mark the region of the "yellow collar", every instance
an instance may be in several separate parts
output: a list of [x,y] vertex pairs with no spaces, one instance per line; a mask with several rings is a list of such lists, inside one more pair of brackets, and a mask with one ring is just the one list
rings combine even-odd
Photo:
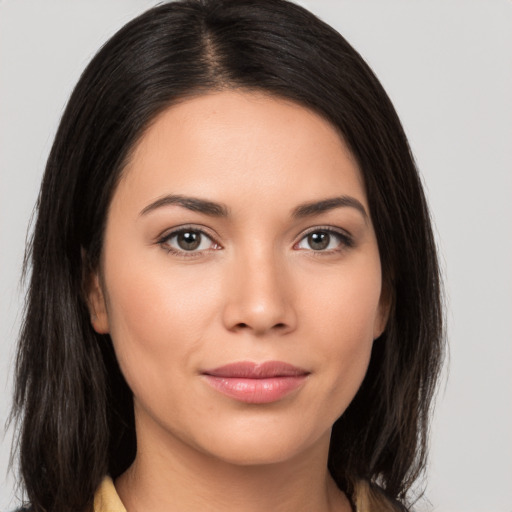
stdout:
[[117,493],[113,482],[110,476],[106,476],[101,483],[94,496],[94,512],[127,512]]

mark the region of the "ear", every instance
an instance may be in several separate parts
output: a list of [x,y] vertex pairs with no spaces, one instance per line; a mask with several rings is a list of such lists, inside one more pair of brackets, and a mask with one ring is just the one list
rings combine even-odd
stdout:
[[107,334],[109,331],[109,324],[104,292],[98,273],[96,272],[89,277],[89,280],[87,294],[87,301],[90,313],[91,323],[95,331],[100,334]]
[[384,286],[381,292],[377,313],[374,324],[374,329],[373,336],[374,340],[380,337],[383,333],[387,325],[390,314],[392,303],[393,302],[392,295],[389,291],[388,286]]
[[109,331],[108,315],[106,306],[105,295],[101,278],[98,270],[92,270],[88,262],[88,257],[82,248],[83,278],[83,290],[89,311],[91,323],[95,331],[100,334],[107,334]]

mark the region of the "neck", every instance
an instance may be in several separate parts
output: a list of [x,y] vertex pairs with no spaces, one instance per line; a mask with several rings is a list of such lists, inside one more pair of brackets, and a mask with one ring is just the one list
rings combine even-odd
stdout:
[[303,512],[314,510],[320,512],[347,512],[351,510],[347,498],[337,487],[327,470],[327,461],[329,438],[321,439],[305,452],[283,461],[266,464],[236,464],[218,459],[167,435],[165,440],[154,436],[137,437],[138,447],[136,459],[130,468],[116,480],[115,484],[120,497],[128,512],[170,512],[229,511],[261,512],[271,510],[275,512]]

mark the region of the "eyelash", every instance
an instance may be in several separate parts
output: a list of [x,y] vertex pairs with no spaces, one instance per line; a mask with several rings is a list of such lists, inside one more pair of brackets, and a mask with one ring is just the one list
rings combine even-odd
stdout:
[[[158,239],[157,242],[167,253],[186,258],[200,257],[206,252],[218,250],[222,248],[205,230],[194,226],[183,226],[168,233]],[[339,229],[336,229],[330,226],[315,226],[302,234],[298,242],[293,245],[294,249],[304,240],[310,235],[314,233],[325,233],[338,239],[340,247],[328,250],[319,250],[309,249],[312,254],[316,256],[328,255],[341,252],[346,249],[350,248],[354,246],[354,241],[351,235]],[[195,233],[210,240],[215,247],[199,251],[189,251],[177,249],[169,246],[169,241],[181,234],[188,232]],[[308,249],[295,249],[298,250],[308,250]]]
[[[209,252],[213,250],[219,250],[221,247],[205,230],[194,226],[183,226],[170,232],[159,238],[157,242],[167,253],[186,258],[200,257],[205,252]],[[170,240],[182,233],[195,233],[210,240],[216,247],[200,251],[189,251],[177,249],[168,245]]]
[[[309,251],[315,256],[321,256],[330,255],[341,252],[347,249],[354,247],[354,239],[350,234],[338,228],[334,228],[330,226],[316,226],[309,229],[304,233],[301,236],[300,240],[294,244],[294,248],[310,235],[314,233],[325,233],[332,237],[333,236],[337,238],[339,242],[339,246],[333,249],[327,250],[318,250],[310,249]],[[309,249],[301,249],[305,251]]]

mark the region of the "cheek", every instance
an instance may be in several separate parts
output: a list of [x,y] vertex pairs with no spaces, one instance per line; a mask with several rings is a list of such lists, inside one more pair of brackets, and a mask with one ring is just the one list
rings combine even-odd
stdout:
[[[348,265],[319,278],[314,286],[310,283],[304,296],[303,315],[311,318],[311,324],[316,323],[319,332],[325,332],[319,341],[326,340],[325,350],[334,353],[352,348],[356,351],[359,346],[373,342],[374,327],[380,320],[381,272],[377,253],[373,258],[362,257],[356,264]],[[339,340],[338,344],[333,340]]]
[[330,369],[332,379],[338,381],[342,379],[345,387],[353,382],[357,388],[366,371],[373,344],[373,322],[377,308],[369,305],[367,309],[362,307],[359,301],[354,301],[350,295],[339,296],[337,303],[333,301],[325,306],[321,313],[324,321],[319,323],[319,327],[316,332],[317,349]]
[[325,372],[325,389],[320,407],[330,411],[330,420],[335,421],[345,410],[357,392],[367,371],[373,344],[375,322],[379,322],[380,314],[379,306],[381,285],[380,268],[378,264],[362,266],[360,272],[357,267],[351,267],[350,271],[345,273],[341,272],[337,277],[332,276],[320,286],[312,288],[308,296],[308,304],[304,304],[304,316],[311,319],[309,326],[311,338],[315,340],[315,351],[319,369]]
[[134,392],[148,388],[155,391],[171,378],[193,365],[194,355],[202,343],[206,331],[217,314],[216,306],[219,301],[215,287],[196,268],[195,272],[174,272],[164,265],[156,265],[154,261],[133,261],[127,263],[111,258],[117,263],[109,268],[106,264],[108,283],[107,304],[111,335],[119,363],[127,381]]

